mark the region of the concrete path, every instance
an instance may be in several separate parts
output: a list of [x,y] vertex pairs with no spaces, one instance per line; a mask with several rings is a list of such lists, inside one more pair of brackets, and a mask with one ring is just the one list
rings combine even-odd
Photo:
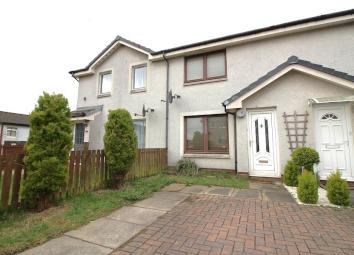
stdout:
[[188,186],[181,184],[172,184],[166,187],[160,192],[154,193],[152,197],[122,208],[105,217],[95,220],[80,228],[66,233],[61,237],[53,239],[40,246],[34,248],[21,253],[23,255],[78,255],[83,254],[92,255],[96,254],[101,255],[109,254],[135,236],[148,226],[153,223],[161,216],[170,211],[177,205],[192,195],[206,195],[226,197],[232,197],[250,200],[260,199],[265,201],[282,202],[294,202],[289,193],[280,185],[256,183],[250,183],[250,189],[238,189],[222,187],[212,187],[196,185]]
[[136,203],[130,206],[124,207],[107,216],[94,221],[76,230],[65,233],[64,236],[50,240],[42,245],[23,252],[22,255],[94,255],[101,255],[110,254],[115,249],[130,239],[153,222],[160,216],[164,214],[189,196],[188,194],[170,191],[155,192],[152,197]]

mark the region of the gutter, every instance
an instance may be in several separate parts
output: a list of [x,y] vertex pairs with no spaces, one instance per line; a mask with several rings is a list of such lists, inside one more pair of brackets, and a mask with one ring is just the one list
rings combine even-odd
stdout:
[[79,82],[79,79],[74,76],[74,73],[69,72],[74,79],[78,82]]
[[167,153],[166,154],[166,159],[167,165],[168,167],[168,145],[169,127],[169,106],[168,97],[170,88],[169,81],[169,62],[165,55],[164,51],[163,53],[163,59],[165,60],[166,64],[166,102],[166,107],[165,112],[166,110],[165,130],[166,128],[165,135],[165,144]]
[[237,175],[238,171],[238,167],[237,150],[237,131],[236,114],[236,110],[234,114],[226,109],[226,106],[223,102],[222,104],[224,108],[225,113],[230,114],[233,116],[234,124],[234,143],[235,159],[234,164],[235,168],[235,172]]

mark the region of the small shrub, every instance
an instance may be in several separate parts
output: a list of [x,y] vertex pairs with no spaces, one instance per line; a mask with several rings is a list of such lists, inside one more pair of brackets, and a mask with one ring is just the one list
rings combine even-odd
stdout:
[[347,182],[341,178],[341,173],[337,169],[337,171],[331,174],[327,179],[327,196],[329,200],[332,204],[344,206],[349,206],[350,204],[350,192],[349,187]]
[[302,166],[309,171],[313,172],[313,166],[314,164],[318,164],[320,162],[319,157],[319,155],[317,151],[311,148],[307,147],[301,147],[303,148],[298,148],[293,151],[291,155],[292,159],[296,165],[300,166],[298,167],[302,167]]
[[305,170],[298,178],[298,182],[297,193],[299,200],[304,203],[312,204],[316,204],[318,199],[318,188],[317,181],[315,176],[312,172]]
[[177,173],[183,175],[188,175],[190,176],[197,175],[199,171],[199,169],[195,162],[187,158],[184,158],[180,160],[177,162],[176,170],[177,168]]
[[292,160],[289,160],[285,166],[284,174],[283,179],[284,179],[284,183],[289,186],[294,186],[294,187],[298,185],[298,177],[301,173],[301,171],[300,167],[295,164]]
[[137,144],[137,138],[135,133],[132,119],[130,114],[127,110],[123,109],[117,109],[109,111],[108,120],[105,125],[104,145],[106,158],[106,165],[110,174],[111,180],[110,184],[116,187],[120,187],[122,181],[126,174],[129,170],[134,161],[136,156]]

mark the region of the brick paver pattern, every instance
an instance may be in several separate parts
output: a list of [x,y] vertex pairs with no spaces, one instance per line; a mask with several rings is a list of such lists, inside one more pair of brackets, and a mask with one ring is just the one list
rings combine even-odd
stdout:
[[292,203],[283,203],[254,199],[241,199],[233,197],[225,197],[206,195],[193,195],[177,206],[171,211],[161,217],[117,250],[113,254],[240,254],[354,254],[354,210],[311,206],[303,206]]

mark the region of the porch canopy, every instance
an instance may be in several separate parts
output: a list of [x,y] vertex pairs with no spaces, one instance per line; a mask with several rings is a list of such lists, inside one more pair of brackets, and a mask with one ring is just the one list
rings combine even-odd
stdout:
[[[296,56],[292,56],[287,59],[287,61],[281,64],[254,82],[250,84],[243,89],[226,100],[222,103],[224,107],[228,110],[236,110],[242,108],[242,102],[246,99],[284,75],[293,70],[310,75],[329,82],[342,87],[352,89],[354,90],[354,76],[348,74],[340,71],[317,64],[304,60],[300,59]],[[313,99],[314,102],[322,102],[330,100],[339,100],[352,101],[352,95],[347,97],[333,98],[322,99],[318,98]]]
[[309,105],[316,104],[334,103],[349,102],[354,102],[354,95],[349,95],[351,96],[346,96],[328,97],[316,98],[312,98],[308,100],[309,104]]
[[71,112],[71,120],[74,121],[87,121],[94,120],[95,116],[101,113],[103,108],[103,105],[100,105],[96,106],[91,106],[83,107],[79,107],[75,110]]

